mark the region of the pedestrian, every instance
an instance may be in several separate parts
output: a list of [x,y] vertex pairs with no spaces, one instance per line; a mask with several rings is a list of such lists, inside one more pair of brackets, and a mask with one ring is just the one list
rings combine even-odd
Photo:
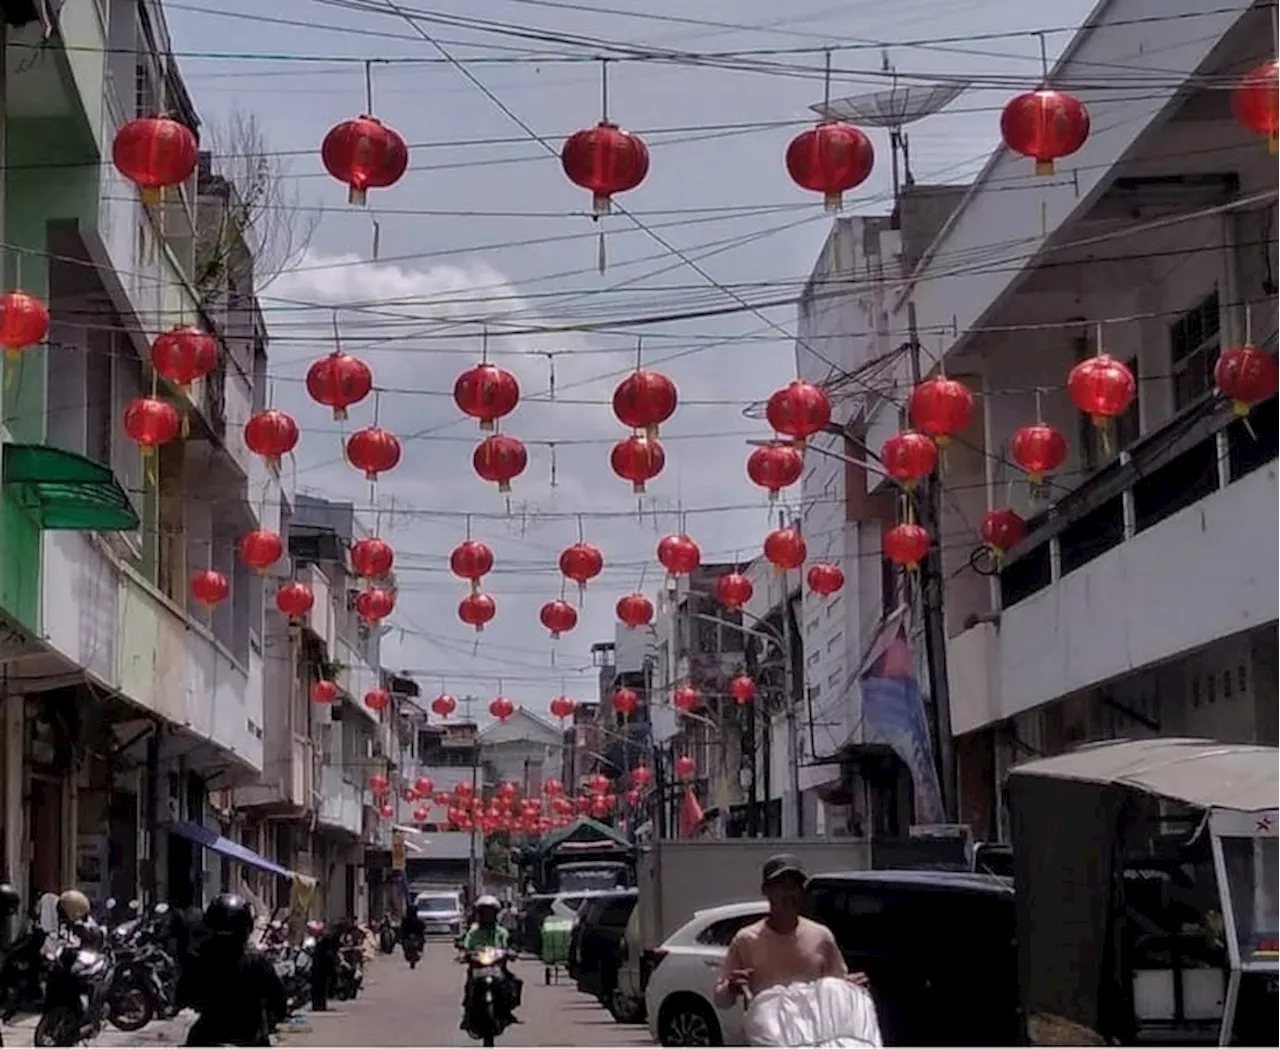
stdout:
[[315,1012],[327,1012],[327,1003],[337,976],[343,933],[341,923],[334,923],[324,927],[316,937],[311,969],[311,1009]]

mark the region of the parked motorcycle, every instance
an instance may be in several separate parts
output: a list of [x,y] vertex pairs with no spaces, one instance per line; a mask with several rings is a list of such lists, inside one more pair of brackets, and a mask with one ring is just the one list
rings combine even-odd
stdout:
[[402,953],[411,970],[415,969],[422,956],[424,945],[424,941],[421,935],[413,934],[404,938],[402,945]]
[[45,993],[45,982],[49,961],[45,953],[47,933],[34,923],[20,934],[5,952],[0,964],[0,1023],[9,1023],[19,1012],[35,1012],[42,1010]]
[[464,1005],[464,1023],[467,1033],[487,1047],[492,1046],[512,1020],[511,1011],[519,1003],[508,1001],[512,992],[507,968],[510,952],[495,948],[482,948],[468,953],[465,960],[468,967],[468,977]]
[[358,996],[363,986],[364,970],[364,957],[362,948],[351,946],[344,946],[340,951],[335,975],[333,997],[339,1001],[353,1000]]
[[95,1038],[102,1030],[108,1014],[109,992],[113,984],[114,966],[101,929],[77,926],[59,950],[48,972],[44,1009],[33,1038],[35,1046],[71,1046]]
[[398,938],[398,934],[395,924],[389,915],[383,915],[378,925],[378,944],[380,952],[384,954],[393,953]]

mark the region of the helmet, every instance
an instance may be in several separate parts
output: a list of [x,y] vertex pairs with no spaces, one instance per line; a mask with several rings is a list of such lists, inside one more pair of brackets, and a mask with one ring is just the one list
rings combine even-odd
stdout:
[[252,931],[254,915],[251,905],[241,896],[231,893],[222,893],[213,899],[205,910],[204,919],[206,926],[211,932],[232,935],[247,938]]
[[17,913],[21,907],[21,896],[15,887],[10,882],[2,882],[0,886],[0,917],[6,917]]
[[79,922],[89,916],[91,909],[90,902],[84,893],[74,889],[70,889],[63,892],[58,898],[58,907],[65,918],[71,922]]
[[477,899],[474,906],[477,911],[483,909],[500,910],[501,906],[497,898],[491,895],[483,895]]

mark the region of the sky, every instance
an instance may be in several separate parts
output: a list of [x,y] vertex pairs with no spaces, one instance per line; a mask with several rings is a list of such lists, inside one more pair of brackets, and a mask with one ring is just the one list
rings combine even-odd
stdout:
[[[173,48],[210,143],[222,142],[233,114],[255,117],[281,182],[277,215],[312,231],[308,244],[260,292],[269,319],[272,402],[300,420],[296,490],[351,501],[396,551],[398,605],[382,650],[384,665],[413,674],[425,694],[475,695],[477,717],[499,693],[540,714],[555,694],[596,699],[590,645],[614,638],[616,599],[638,588],[653,595],[663,576],[653,553],[660,536],[684,529],[700,543],[704,562],[756,557],[775,510],[745,476],[746,440],[770,434],[743,410],[795,376],[794,305],[831,225],[819,198],[793,186],[782,163],[788,140],[807,126],[824,94],[823,49],[833,48],[831,98],[883,91],[882,44],[898,74],[972,79],[972,90],[910,132],[916,181],[965,181],[976,173],[998,140],[998,111],[1020,78],[1033,88],[1041,70],[1039,30],[1052,60],[1093,5],[1076,0],[809,0],[781,5],[769,0],[609,0],[460,0],[430,5],[418,0],[165,0]],[[609,116],[650,144],[651,172],[622,202],[628,213],[592,222],[589,194],[567,181],[556,155],[565,136],[601,118],[601,55],[608,45],[680,58],[609,62]],[[301,381],[311,361],[333,349],[335,317],[341,346],[371,364],[379,393],[353,409],[346,432],[376,420],[403,441],[403,461],[372,489],[342,457],[342,427],[307,397]],[[482,434],[451,400],[455,376],[481,359],[482,350],[521,380],[522,402],[501,428],[529,444],[529,464],[507,499],[473,474],[470,453]],[[677,382],[682,406],[661,431],[668,462],[641,502],[609,469],[610,446],[627,434],[608,401],[638,355]],[[319,163],[319,145],[330,126],[365,110],[365,72],[370,60],[374,112],[410,144],[410,170],[395,188],[370,192],[368,208],[353,207]],[[606,570],[586,588],[576,629],[554,643],[537,619],[539,606],[564,594],[557,555],[581,536],[604,551]],[[484,584],[498,604],[497,618],[479,635],[456,618],[467,585],[448,572],[449,551],[470,534],[493,547],[497,565]],[[871,128],[878,163],[869,181],[846,199],[845,214],[887,214],[890,179],[886,135]],[[700,311],[718,315],[639,325],[636,321]],[[809,535],[810,556],[821,556],[835,536]],[[597,231],[606,232],[607,269],[597,272]],[[742,304],[777,299],[780,307],[745,309]]]

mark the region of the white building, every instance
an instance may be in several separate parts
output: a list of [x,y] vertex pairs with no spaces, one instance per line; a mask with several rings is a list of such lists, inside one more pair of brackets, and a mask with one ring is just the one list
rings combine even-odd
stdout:
[[547,779],[558,777],[563,766],[564,736],[560,729],[544,718],[523,707],[517,707],[513,715],[504,721],[493,721],[479,730],[478,737],[485,786],[496,787],[503,783],[515,783],[525,796],[540,796],[543,782]]

